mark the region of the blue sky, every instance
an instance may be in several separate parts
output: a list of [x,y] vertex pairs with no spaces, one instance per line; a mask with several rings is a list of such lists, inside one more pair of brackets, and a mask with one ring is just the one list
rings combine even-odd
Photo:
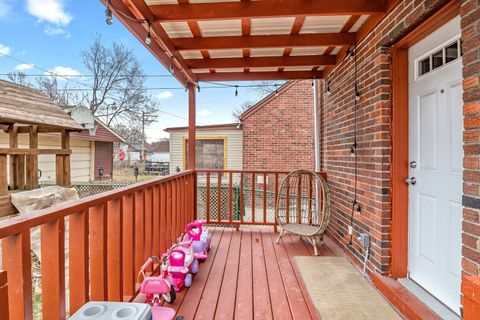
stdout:
[[[105,22],[105,8],[99,0],[0,0],[0,52],[48,70],[53,70],[60,74],[87,74],[79,58],[80,52],[88,47],[98,34],[107,45],[113,42],[120,42],[132,49],[147,74],[170,74],[119,21],[114,19],[113,25],[108,26]],[[232,123],[232,110],[246,101],[257,101],[261,98],[257,91],[247,88],[240,88],[238,97],[233,96],[235,89],[205,89],[197,94],[197,124]],[[167,136],[162,130],[167,127],[187,125],[187,95],[184,90],[150,90],[160,103],[160,110],[177,116],[160,113],[159,121],[146,130],[150,141]],[[0,73],[3,74],[20,69],[27,74],[43,74],[44,71],[4,57],[0,55]],[[152,77],[147,79],[147,87],[181,87],[173,77]],[[250,84],[246,82],[238,82],[239,85]]]

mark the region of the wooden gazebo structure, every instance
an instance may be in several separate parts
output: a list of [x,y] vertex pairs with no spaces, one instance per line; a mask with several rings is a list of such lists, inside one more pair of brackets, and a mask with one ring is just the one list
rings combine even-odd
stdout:
[[[46,96],[37,90],[9,82],[0,80],[0,130],[9,135],[9,147],[0,149],[0,217],[17,212],[11,203],[9,193],[16,190],[29,190],[38,188],[38,154],[56,154],[56,184],[63,186],[70,186],[70,156],[71,152],[69,138],[69,132],[74,131],[80,131],[85,129],[76,122],[57,105]],[[61,145],[59,149],[38,149],[38,133],[57,132],[61,134]],[[19,147],[19,134],[28,134],[28,148]]]

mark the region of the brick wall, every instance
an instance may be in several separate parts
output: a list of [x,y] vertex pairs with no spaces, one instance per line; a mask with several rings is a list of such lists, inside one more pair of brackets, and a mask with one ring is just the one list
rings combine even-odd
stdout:
[[463,217],[462,256],[463,254],[462,266],[465,273],[476,275],[480,275],[480,86],[479,82],[480,72],[480,1],[476,0],[462,1],[461,12],[462,42],[463,60],[463,72],[464,106],[463,110],[464,118],[464,151],[465,155],[464,162],[464,176]]
[[296,81],[287,85],[286,90],[279,89],[279,95],[271,97],[266,104],[256,109],[242,119],[243,127],[243,170],[271,170],[290,171],[296,169],[314,169],[314,127],[313,104],[313,89],[310,81]]
[[[391,200],[391,100],[391,63],[389,46],[406,34],[444,5],[448,1],[416,0],[408,0],[400,2],[374,30],[357,47],[358,71],[358,86],[361,96],[357,110],[358,200],[363,211],[354,213],[354,233],[367,232],[371,237],[371,250],[368,264],[368,268],[388,275],[390,264]],[[354,100],[353,59],[346,58],[325,79],[329,81],[332,93],[323,97],[324,101],[321,112],[322,170],[327,172],[331,192],[332,206],[332,217],[328,231],[329,235],[350,250],[359,260],[363,259],[363,253],[354,240],[353,246],[349,247],[348,227],[352,210],[352,203],[354,192],[354,159],[350,155],[350,148],[353,144],[354,124]]]

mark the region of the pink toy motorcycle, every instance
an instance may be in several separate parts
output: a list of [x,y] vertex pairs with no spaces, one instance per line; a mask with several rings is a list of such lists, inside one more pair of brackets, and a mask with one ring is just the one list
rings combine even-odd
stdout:
[[171,252],[169,256],[168,278],[170,282],[174,287],[177,292],[181,290],[183,286],[190,287],[192,283],[193,274],[197,274],[199,267],[199,262],[195,257],[193,248],[192,241],[179,241],[178,243]]
[[211,234],[207,231],[209,229],[203,230],[203,225],[207,222],[204,220],[195,220],[194,222],[187,225],[185,229],[186,233],[186,239],[193,240],[193,249],[195,254],[195,258],[201,261],[207,260],[208,252],[210,250],[211,238]]
[[[152,320],[173,320],[176,312],[172,308],[160,306],[162,297],[167,303],[173,303],[176,297],[174,286],[170,284],[167,278],[167,267],[162,259],[162,262],[158,257],[154,256],[149,258],[141,268],[137,277],[137,281],[140,275],[142,275],[143,279],[140,290],[141,293],[145,294],[146,298],[145,302],[151,305]],[[155,261],[161,264],[161,272],[159,276],[153,276],[147,277],[144,270]],[[181,319],[179,316],[177,319]]]

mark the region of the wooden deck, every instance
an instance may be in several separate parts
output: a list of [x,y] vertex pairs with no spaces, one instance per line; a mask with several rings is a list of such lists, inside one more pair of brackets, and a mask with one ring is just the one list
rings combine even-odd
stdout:
[[[295,236],[285,235],[280,245],[275,243],[276,235],[273,231],[253,229],[244,229],[237,231],[232,228],[210,228],[213,232],[212,247],[207,260],[201,264],[199,273],[195,275],[192,286],[179,292],[175,303],[170,306],[177,310],[177,315],[183,315],[186,320],[195,319],[295,319],[300,320],[319,319],[314,307],[303,286],[301,276],[295,273],[293,257],[300,255],[313,255],[312,247]],[[333,255],[332,251],[323,244],[319,251],[321,255]],[[136,301],[141,301],[141,297],[137,297]]]

